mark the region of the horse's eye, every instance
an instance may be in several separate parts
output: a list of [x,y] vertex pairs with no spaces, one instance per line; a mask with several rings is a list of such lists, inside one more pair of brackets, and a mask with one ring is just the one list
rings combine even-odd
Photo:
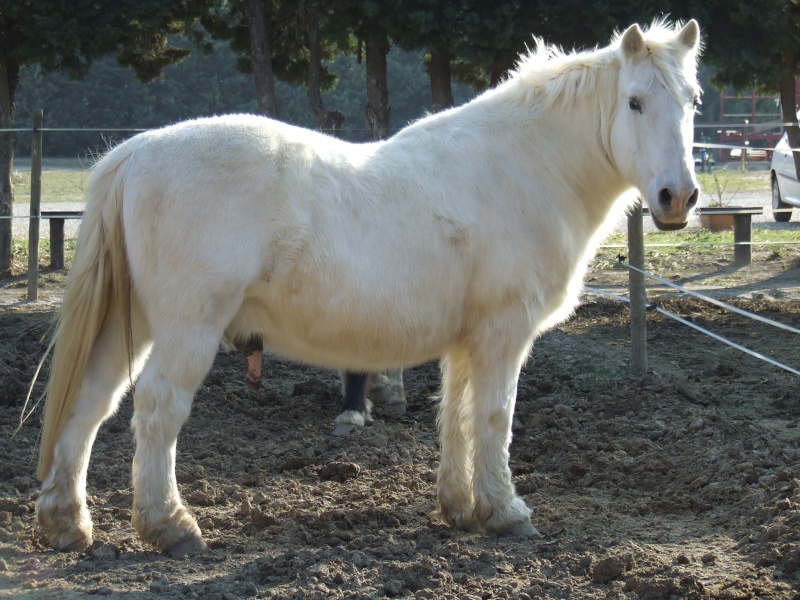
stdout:
[[640,103],[638,99],[633,97],[632,97],[628,99],[628,104],[630,109],[636,111],[640,113],[642,113],[642,108]]

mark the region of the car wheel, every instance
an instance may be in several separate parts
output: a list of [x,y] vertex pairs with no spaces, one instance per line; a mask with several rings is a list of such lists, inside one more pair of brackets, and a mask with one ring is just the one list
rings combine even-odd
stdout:
[[776,177],[773,173],[771,180],[773,217],[776,222],[788,222],[791,218],[791,206],[785,203],[781,199],[780,191]]

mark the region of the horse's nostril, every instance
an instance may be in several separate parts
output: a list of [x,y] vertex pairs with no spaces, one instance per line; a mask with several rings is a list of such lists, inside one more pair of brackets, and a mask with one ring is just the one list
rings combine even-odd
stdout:
[[658,197],[658,202],[660,206],[666,209],[670,208],[672,201],[672,194],[668,188],[664,188],[659,191]]
[[687,202],[687,208],[691,208],[694,207],[697,203],[699,196],[699,189],[695,188],[692,194],[689,198]]

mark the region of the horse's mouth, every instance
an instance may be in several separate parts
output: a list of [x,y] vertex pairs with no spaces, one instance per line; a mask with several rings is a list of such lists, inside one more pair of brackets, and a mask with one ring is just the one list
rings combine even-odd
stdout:
[[685,228],[688,224],[688,220],[681,223],[665,223],[661,221],[657,218],[651,213],[652,219],[655,225],[659,230],[666,231],[674,231],[679,230]]

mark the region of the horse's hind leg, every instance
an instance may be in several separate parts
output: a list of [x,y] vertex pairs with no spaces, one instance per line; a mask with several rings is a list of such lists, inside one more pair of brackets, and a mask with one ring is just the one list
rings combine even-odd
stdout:
[[383,413],[400,414],[404,414],[406,410],[406,399],[402,377],[403,369],[390,369],[380,373],[371,373],[368,380],[369,395],[372,401],[381,406]]
[[371,403],[366,396],[368,375],[363,373],[346,372],[342,374],[343,380],[343,392],[344,398],[342,411],[335,420],[333,435],[340,436],[349,435],[355,428],[363,428],[367,422],[371,422]]
[[469,421],[469,397],[472,392],[469,386],[469,369],[468,358],[464,352],[452,351],[444,357],[442,364],[442,398],[438,417],[441,443],[441,458],[437,479],[437,490],[439,509],[442,518],[453,526],[469,530],[475,529],[474,507],[472,488],[472,478],[473,466],[472,462],[471,425]]
[[136,443],[132,477],[134,492],[132,522],[142,539],[161,550],[176,556],[196,553],[206,547],[195,520],[181,501],[175,475],[175,458],[178,433],[189,415],[194,394],[209,371],[217,351],[221,335],[214,327],[202,324],[186,324],[173,321],[156,335],[148,361],[136,385],[134,396],[134,416],[132,420]]
[[[74,408],[64,425],[55,444],[52,466],[44,480],[36,507],[37,517],[42,530],[55,549],[80,551],[92,543],[92,523],[86,501],[86,479],[91,448],[101,423],[113,413],[129,383],[129,378],[136,379],[137,364],[129,365],[128,350],[121,341],[120,323],[111,318],[102,329],[91,353]],[[145,336],[144,325],[134,311],[132,327],[134,356],[141,353]]]

